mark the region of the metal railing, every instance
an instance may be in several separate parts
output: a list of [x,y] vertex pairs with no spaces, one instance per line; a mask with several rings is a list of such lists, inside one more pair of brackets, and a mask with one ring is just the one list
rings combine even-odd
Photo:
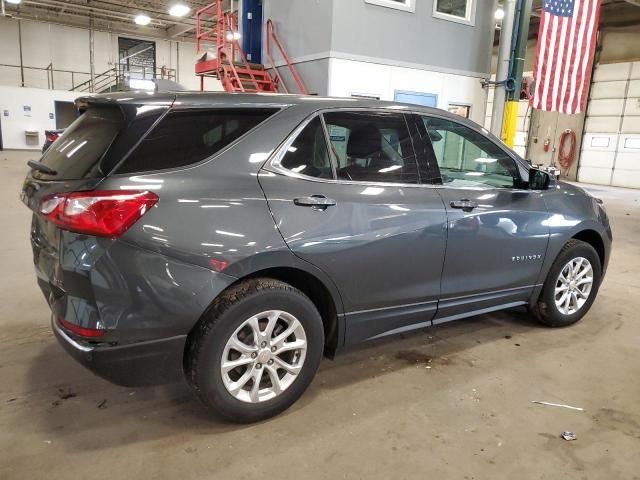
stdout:
[[306,95],[308,93],[306,88],[293,66],[280,41],[276,33],[272,20],[270,18],[266,23],[266,45],[265,52],[266,56],[274,75],[277,79],[277,83],[281,86],[285,93],[289,93],[289,89],[287,87],[278,70],[271,53],[271,41],[273,41],[280,53],[286,65],[298,88],[299,93]]
[[148,80],[158,78],[166,79],[176,81],[176,69],[164,67],[135,67],[119,65],[96,75],[90,79],[72,88],[73,91],[90,92],[101,92],[124,89],[127,87],[130,79]]
[[[60,75],[70,77],[71,91],[77,86],[75,82],[81,79],[84,81],[84,77],[90,77],[90,73],[86,72],[54,68],[51,63],[46,67],[34,67],[22,65],[6,64],[0,64],[0,68],[14,68],[23,72],[27,70],[37,71],[41,72],[46,76],[47,86],[48,89],[55,89],[56,75],[58,85],[67,83],[59,79]],[[17,86],[28,87],[32,86],[38,88],[43,88],[27,80],[23,81],[19,81]]]
[[[128,83],[128,79],[150,79],[161,78],[176,81],[176,69],[164,67],[132,67],[118,66],[96,75],[91,80],[91,73],[79,71],[53,68],[53,64],[51,63],[45,67],[34,67],[22,65],[6,64],[0,64],[0,68],[13,68],[18,69],[22,72],[28,70],[41,72],[46,77],[47,89],[54,90],[57,84],[59,89],[73,91],[97,93],[113,88],[124,88]],[[40,77],[36,80],[19,80],[17,86],[39,88],[44,88],[44,78]],[[21,78],[25,78],[22,73]]]
[[244,92],[245,88],[236,68],[235,62],[238,57],[242,67],[249,75],[250,81],[254,83],[256,92],[259,89],[258,82],[244,53],[238,42],[236,16],[232,14],[224,13],[222,16],[224,22],[221,38],[218,42],[218,57],[222,63],[225,57],[222,55],[229,55],[226,62],[233,73],[240,91]]

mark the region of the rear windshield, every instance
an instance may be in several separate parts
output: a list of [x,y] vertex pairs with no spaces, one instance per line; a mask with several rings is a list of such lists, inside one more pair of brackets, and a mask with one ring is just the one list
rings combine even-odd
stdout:
[[115,173],[133,173],[181,167],[199,162],[213,155],[274,114],[278,109],[200,109],[196,110],[179,110],[170,112],[162,119],[116,171]]
[[99,163],[104,154],[124,124],[124,118],[120,109],[112,107],[95,107],[88,110],[65,130],[63,134],[46,152],[41,159],[41,163],[56,171],[57,175],[50,175],[34,170],[34,177],[55,180],[64,180],[96,177]]

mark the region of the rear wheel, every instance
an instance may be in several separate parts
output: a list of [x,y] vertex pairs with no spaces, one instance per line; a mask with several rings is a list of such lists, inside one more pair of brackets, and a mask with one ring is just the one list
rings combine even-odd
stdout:
[[232,288],[217,300],[206,318],[192,335],[185,360],[185,371],[190,384],[204,404],[228,420],[243,423],[261,420],[282,412],[299,398],[313,379],[321,359],[324,342],[322,321],[313,303],[301,292],[288,284],[272,279],[251,279]]
[[531,307],[531,311],[543,324],[554,327],[558,327],[570,325],[578,321],[587,313],[594,301],[600,284],[601,268],[599,256],[593,247],[585,242],[577,240],[571,240],[563,247],[550,270],[537,303]]

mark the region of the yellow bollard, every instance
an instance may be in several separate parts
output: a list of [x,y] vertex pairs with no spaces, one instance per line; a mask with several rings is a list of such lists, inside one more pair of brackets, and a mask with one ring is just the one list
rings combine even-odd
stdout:
[[519,109],[519,101],[506,101],[501,136],[502,141],[511,148],[514,148],[516,130],[517,126],[517,121]]

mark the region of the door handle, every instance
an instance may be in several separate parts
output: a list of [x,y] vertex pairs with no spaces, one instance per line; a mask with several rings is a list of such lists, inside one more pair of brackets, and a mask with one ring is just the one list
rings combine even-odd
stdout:
[[467,199],[461,199],[463,200],[453,201],[449,204],[452,208],[461,209],[466,212],[470,212],[471,211],[479,205],[475,202],[471,201]]
[[317,210],[324,210],[330,206],[336,205],[336,201],[332,199],[326,197],[322,195],[311,195],[309,196],[294,198],[294,204],[298,206],[312,207]]

